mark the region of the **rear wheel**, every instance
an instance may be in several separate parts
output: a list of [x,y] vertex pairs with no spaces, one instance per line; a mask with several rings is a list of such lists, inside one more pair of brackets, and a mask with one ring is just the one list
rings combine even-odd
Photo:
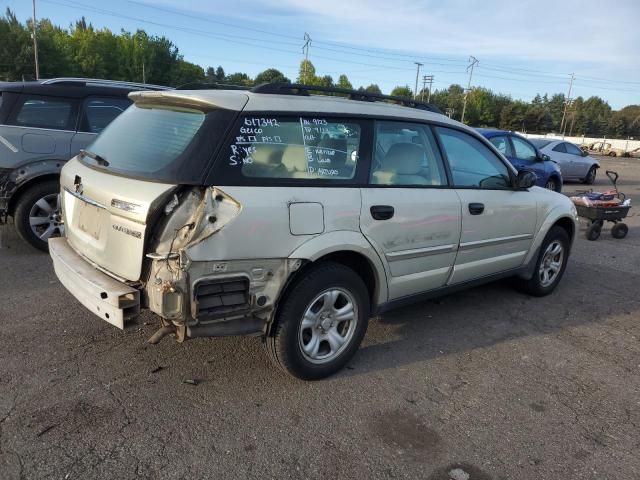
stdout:
[[594,165],[589,170],[583,181],[586,184],[592,184],[595,182],[597,171],[596,173],[597,169]]
[[340,370],[355,354],[366,332],[369,314],[369,299],[367,290],[361,278],[352,270],[340,264],[334,263],[323,263],[310,268],[289,290],[279,306],[272,332],[263,341],[271,360],[288,373],[303,380],[312,380],[324,378]]
[[64,232],[64,226],[62,222],[58,199],[60,186],[58,180],[49,180],[34,185],[23,192],[16,205],[14,216],[15,226],[20,236],[34,247],[44,251],[48,251],[48,239],[55,236],[61,236]]
[[541,246],[532,277],[527,280],[520,280],[518,285],[520,289],[534,296],[544,296],[550,294],[556,288],[562,277],[568,260],[569,250],[569,237],[566,231],[562,227],[554,226],[548,232]]
[[624,223],[617,223],[612,227],[611,231],[611,235],[616,239],[620,239],[625,238],[628,232],[628,226]]

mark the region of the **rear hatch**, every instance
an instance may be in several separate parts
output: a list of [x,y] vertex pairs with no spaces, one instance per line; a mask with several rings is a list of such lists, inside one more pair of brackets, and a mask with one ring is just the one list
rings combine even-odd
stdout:
[[235,104],[224,95],[224,108],[215,105],[215,93],[210,93],[208,100],[200,100],[188,92],[147,92],[132,95],[135,103],[111,123],[87,149],[64,166],[61,176],[61,189],[66,235],[71,246],[80,254],[104,271],[122,280],[140,280],[145,251],[145,239],[152,234],[154,213],[172,197],[171,192],[179,185],[201,185],[210,163],[227,131],[246,102],[247,96],[237,91]]

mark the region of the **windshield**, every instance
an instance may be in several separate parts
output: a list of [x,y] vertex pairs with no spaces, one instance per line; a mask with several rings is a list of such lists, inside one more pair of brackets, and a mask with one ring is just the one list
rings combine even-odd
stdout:
[[543,148],[548,145],[552,142],[552,140],[538,139],[531,139],[530,137],[529,141],[534,144],[537,148]]
[[[199,110],[161,105],[138,105],[134,104],[112,122],[86,150],[107,161],[100,168],[121,175],[174,184],[181,183],[198,183],[202,178],[213,153],[214,140],[224,135],[224,128],[217,136],[215,130],[208,135],[201,133],[205,130],[209,131],[212,117],[219,117],[220,110],[207,113]],[[90,156],[81,160],[90,167],[100,166]]]

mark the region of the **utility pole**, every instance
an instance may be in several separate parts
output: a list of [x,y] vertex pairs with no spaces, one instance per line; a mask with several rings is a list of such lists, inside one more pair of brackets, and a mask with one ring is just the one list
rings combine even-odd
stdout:
[[146,84],[145,65],[145,63],[143,59],[142,66],[142,76],[143,84]]
[[312,41],[312,40],[308,33],[305,32],[304,37],[305,38],[303,38],[305,42],[302,48],[302,50],[305,54],[305,61],[304,65],[302,82],[303,84],[307,84],[308,78],[308,58],[309,48]]
[[462,115],[461,116],[461,123],[464,123],[464,117],[466,109],[467,99],[471,86],[472,76],[474,68],[479,62],[474,56],[470,56],[469,59],[470,65],[466,68],[469,73],[469,77],[468,86],[465,92]]
[[32,35],[34,47],[35,71],[36,80],[39,80],[40,77],[39,72],[38,49],[37,48],[36,23],[36,0],[33,0],[33,7],[32,30]]
[[419,62],[414,62],[417,66],[416,76],[414,94],[414,99],[417,99],[418,77],[419,78],[420,67],[424,65],[423,64]]
[[565,103],[564,107],[563,114],[560,126],[560,132],[562,132],[563,138],[564,140],[564,132],[563,128],[566,127],[565,124],[565,119],[567,111],[568,105],[570,104],[571,100],[571,96],[572,84],[574,80],[574,73],[572,73],[571,76],[568,93],[567,98],[566,98],[564,103]]
[[423,95],[425,89],[426,83],[429,83],[428,95],[427,102],[430,102],[430,100],[432,85],[434,77],[433,75],[426,75],[424,76],[423,77],[423,81],[425,85],[424,87],[423,85]]

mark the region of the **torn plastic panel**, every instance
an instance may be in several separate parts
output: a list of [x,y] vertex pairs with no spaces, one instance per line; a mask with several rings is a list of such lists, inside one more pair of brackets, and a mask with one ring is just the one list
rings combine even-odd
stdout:
[[149,309],[161,316],[167,324],[176,326],[178,339],[193,336],[206,336],[199,328],[217,329],[211,325],[238,322],[237,330],[249,335],[253,332],[246,325],[260,325],[260,331],[265,330],[274,310],[276,300],[291,274],[300,267],[301,261],[286,259],[268,259],[192,261],[189,254],[191,249],[213,236],[240,215],[242,208],[239,202],[216,187],[203,188],[193,188],[174,196],[164,208],[168,217],[161,229],[154,252],[146,255],[152,261],[146,290]]

